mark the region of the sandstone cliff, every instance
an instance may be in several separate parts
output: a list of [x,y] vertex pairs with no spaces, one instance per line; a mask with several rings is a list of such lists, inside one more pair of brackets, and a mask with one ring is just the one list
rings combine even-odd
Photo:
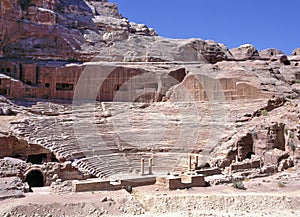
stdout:
[[65,0],[46,0],[42,1],[34,0],[9,0],[1,2],[1,52],[2,57],[19,58],[28,58],[48,60],[50,59],[63,60],[74,60],[83,61],[90,60],[96,57],[100,61],[188,61],[207,60],[213,62],[225,59],[232,58],[226,47],[212,41],[205,41],[196,39],[188,40],[176,40],[166,39],[156,36],[155,31],[143,24],[137,24],[129,21],[120,15],[116,4],[105,1],[97,0],[88,1],[80,0],[73,1]]
[[[214,79],[219,79],[226,99],[247,98],[258,98],[275,95],[289,95],[294,97],[299,91],[299,85],[295,84],[299,79],[298,63],[300,59],[297,48],[289,58],[280,51],[273,49],[258,51],[253,45],[243,45],[238,48],[228,50],[225,45],[210,40],[194,39],[181,40],[159,37],[155,31],[143,24],[137,24],[130,21],[120,15],[116,4],[99,0],[78,0],[74,1],[64,0],[2,0],[1,6],[0,22],[1,26],[0,39],[0,69],[3,74],[0,94],[15,98],[31,97],[36,98],[53,98],[72,99],[74,94],[74,87],[83,71],[89,66],[85,63],[91,61],[97,66],[98,62],[120,62],[115,65],[118,71],[123,71],[121,80],[114,84],[110,84],[110,92],[98,97],[99,100],[113,100],[114,88],[124,85],[133,76],[125,72],[127,67],[135,71],[134,75],[145,74],[139,70],[143,67],[148,72],[156,74],[153,83],[157,83],[156,94],[151,100],[160,101],[167,95],[167,99],[174,96],[173,91],[179,88],[174,86],[171,90],[171,86],[183,81],[183,85],[190,83],[189,89],[195,90],[191,82],[203,74],[210,75],[214,74]],[[179,68],[184,68],[188,76],[175,81],[165,83],[162,75],[168,76],[170,72],[175,71],[180,72]],[[185,67],[187,62],[216,64],[207,68]],[[146,66],[146,62],[166,62],[165,66],[155,68]],[[197,100],[202,100],[207,97],[201,92],[194,94]],[[127,62],[142,63],[133,67],[123,65]],[[113,72],[109,79],[116,78],[118,72]],[[178,67],[170,62],[181,62],[182,65]],[[131,92],[136,91],[134,86]]]

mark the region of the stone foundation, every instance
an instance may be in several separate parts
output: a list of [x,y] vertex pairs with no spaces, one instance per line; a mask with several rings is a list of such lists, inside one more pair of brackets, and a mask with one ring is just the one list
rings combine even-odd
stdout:
[[147,185],[151,185],[155,184],[156,180],[156,177],[152,176],[148,176],[144,177],[138,177],[134,178],[122,179],[116,182],[113,182],[109,180],[93,179],[86,180],[82,181],[74,181],[73,184],[73,188],[74,192],[96,191],[100,191],[117,190],[126,188],[126,190],[129,186],[132,187],[143,186]]
[[178,176],[158,177],[156,180],[156,184],[165,186],[166,187],[170,190],[182,189],[194,187],[204,187],[206,186],[205,182],[204,177],[203,175],[187,175],[183,174],[185,175]]

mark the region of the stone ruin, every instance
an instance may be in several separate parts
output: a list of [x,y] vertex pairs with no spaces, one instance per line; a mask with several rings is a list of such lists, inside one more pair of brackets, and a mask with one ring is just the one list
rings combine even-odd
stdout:
[[299,70],[300,54],[297,48],[289,57],[277,49],[258,50],[249,44],[230,50],[224,45],[210,40],[194,39],[178,40],[159,37],[155,31],[143,24],[136,24],[119,14],[117,4],[98,0],[72,2],[64,0],[24,1],[1,1],[0,65],[1,123],[0,139],[1,179],[12,178],[22,193],[33,187],[51,185],[55,192],[62,186],[77,191],[116,189],[157,183],[170,189],[185,188],[230,182],[237,179],[261,177],[282,171],[297,164],[299,160],[299,106],[297,101],[300,92],[299,81]]

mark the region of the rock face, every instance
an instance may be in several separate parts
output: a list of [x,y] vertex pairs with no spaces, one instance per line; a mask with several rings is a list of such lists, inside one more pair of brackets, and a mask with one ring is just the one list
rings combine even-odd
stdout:
[[[154,30],[143,24],[136,24],[123,17],[119,14],[117,5],[106,1],[93,0],[89,1],[81,0],[72,1],[66,0],[46,0],[41,2],[34,0],[6,0],[1,2],[0,22],[2,26],[0,37],[0,81],[0,94],[5,96],[15,98],[73,99],[76,89],[76,85],[83,74],[97,70],[99,74],[94,74],[94,80],[100,77],[104,77],[99,93],[94,94],[93,99],[109,101],[116,100],[116,93],[121,87],[123,97],[117,97],[121,101],[155,101],[179,99],[177,92],[187,87],[193,94],[194,99],[199,101],[208,99],[206,87],[197,77],[208,76],[218,80],[221,89],[227,100],[246,98],[264,98],[274,95],[297,96],[298,90],[290,85],[299,80],[297,49],[292,57],[288,57],[276,49],[270,49],[259,52],[253,45],[248,44],[229,50],[222,44],[210,40],[192,39],[181,40],[159,37]],[[130,82],[135,76],[145,77],[143,81]],[[150,90],[154,93],[135,98],[142,91],[146,92]],[[105,71],[103,67],[108,61],[111,67]],[[199,66],[188,66],[188,62],[199,63]],[[158,67],[153,67],[153,62],[163,64]],[[180,61],[181,65],[177,67],[175,63]],[[211,65],[202,66],[203,62]],[[127,63],[137,63],[131,66]]]
[[260,59],[259,54],[259,53],[255,47],[253,45],[249,44],[246,44],[242,45],[240,47],[231,49],[230,51],[235,59],[240,60],[251,60]]
[[28,1],[24,0],[20,1],[15,0],[11,1],[3,1],[1,4],[1,22],[2,26],[1,39],[1,53],[3,57],[16,58],[50,59],[61,60],[74,60],[83,61],[93,59],[96,55],[98,60],[106,61],[194,61],[204,59],[213,62],[229,58],[230,55],[225,47],[211,41],[195,40],[167,40],[156,36],[156,32],[152,29],[143,24],[137,24],[129,21],[118,13],[118,9],[116,4],[103,1],[90,1],[78,0],[74,1],[62,0],[47,0],[42,2],[33,0]]
[[16,177],[6,177],[8,178],[4,178],[0,179],[0,187],[1,185],[0,192],[0,198],[3,199],[10,198],[8,197],[15,198],[22,197],[25,192],[28,192],[28,186],[25,185],[20,178]]
[[292,55],[297,56],[299,56],[300,54],[300,48],[296,48],[292,53]]
[[259,56],[264,59],[268,59],[272,61],[276,61],[278,59],[277,57],[281,55],[283,55],[285,54],[281,51],[274,48],[269,48],[271,49],[267,49],[260,51],[259,52]]

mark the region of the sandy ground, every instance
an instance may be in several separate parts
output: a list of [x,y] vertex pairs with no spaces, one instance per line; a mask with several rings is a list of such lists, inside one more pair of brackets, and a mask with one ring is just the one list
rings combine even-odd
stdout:
[[28,193],[22,198],[13,198],[0,201],[0,216],[40,217],[54,217],[89,216],[93,217],[100,216],[188,216],[249,216],[300,216],[300,181],[298,177],[299,174],[297,170],[290,170],[270,177],[260,178],[243,181],[247,190],[241,190],[233,188],[231,184],[215,186],[203,188],[195,188],[173,191],[169,191],[161,186],[154,185],[134,188],[132,195],[124,190],[116,191],[110,191],[78,193],[56,194],[50,192],[48,187],[38,188],[34,188],[34,193]]

